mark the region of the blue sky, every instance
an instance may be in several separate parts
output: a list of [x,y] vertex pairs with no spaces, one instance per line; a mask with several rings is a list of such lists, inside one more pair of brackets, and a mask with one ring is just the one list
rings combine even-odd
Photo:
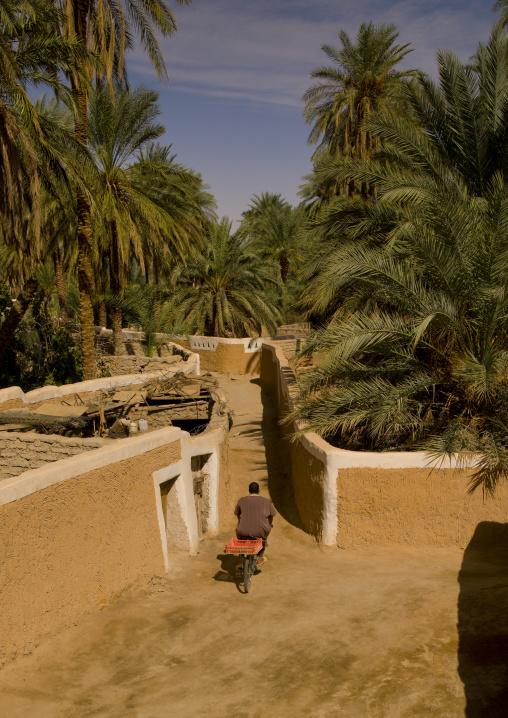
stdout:
[[308,86],[310,72],[326,60],[320,48],[323,43],[338,45],[338,30],[343,29],[353,36],[362,21],[393,23],[400,29],[400,43],[410,42],[414,50],[407,58],[405,65],[435,73],[435,50],[447,47],[465,60],[473,53],[478,42],[487,40],[493,19],[490,0],[232,0],[195,0],[187,7],[173,7],[180,31],[175,37],[163,39],[162,44],[170,76],[170,84],[160,85],[144,55],[137,49],[127,59],[131,84],[141,83],[160,90],[164,124],[168,130],[163,142],[172,143],[179,161],[200,172],[217,200],[219,214],[238,220],[254,195],[264,191],[279,192],[292,203],[298,202],[297,192],[303,175],[309,172],[312,148],[307,145],[309,127],[303,122],[301,96]]

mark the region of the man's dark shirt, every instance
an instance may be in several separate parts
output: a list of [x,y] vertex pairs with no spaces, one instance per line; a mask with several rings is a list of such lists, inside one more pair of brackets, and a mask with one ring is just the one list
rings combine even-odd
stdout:
[[261,538],[265,539],[271,531],[271,527],[269,519],[276,516],[276,512],[270,500],[257,494],[252,494],[239,499],[234,513],[240,519],[236,530],[238,536],[251,536],[255,538]]

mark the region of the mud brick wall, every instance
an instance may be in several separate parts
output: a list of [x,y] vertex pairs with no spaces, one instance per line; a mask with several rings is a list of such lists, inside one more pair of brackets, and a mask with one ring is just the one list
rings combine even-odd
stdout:
[[306,322],[296,323],[284,325],[277,327],[277,336],[290,335],[293,337],[302,337],[304,338],[309,337],[312,331],[312,327],[310,323]]
[[103,356],[100,360],[100,369],[112,376],[116,376],[130,374],[177,371],[183,362],[183,358],[177,355],[168,355],[161,357],[153,357],[125,355],[119,356]]
[[68,438],[55,435],[44,435],[32,432],[0,432],[0,480],[19,475],[28,470],[38,468],[49,462],[57,461],[87,451],[102,447],[105,443],[104,439],[96,438],[85,439],[77,438]]

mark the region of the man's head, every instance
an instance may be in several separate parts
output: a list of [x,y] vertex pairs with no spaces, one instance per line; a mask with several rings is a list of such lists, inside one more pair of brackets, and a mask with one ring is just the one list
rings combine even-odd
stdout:
[[259,484],[256,482],[251,482],[249,485],[249,493],[252,494],[259,494]]

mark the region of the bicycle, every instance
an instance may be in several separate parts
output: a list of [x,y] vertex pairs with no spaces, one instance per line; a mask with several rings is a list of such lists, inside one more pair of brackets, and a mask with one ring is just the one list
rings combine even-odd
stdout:
[[262,539],[256,539],[252,540],[232,538],[225,545],[225,553],[239,556],[241,560],[241,570],[243,577],[244,592],[248,593],[250,588],[251,578],[256,571],[257,561],[257,554],[263,549],[263,543]]

